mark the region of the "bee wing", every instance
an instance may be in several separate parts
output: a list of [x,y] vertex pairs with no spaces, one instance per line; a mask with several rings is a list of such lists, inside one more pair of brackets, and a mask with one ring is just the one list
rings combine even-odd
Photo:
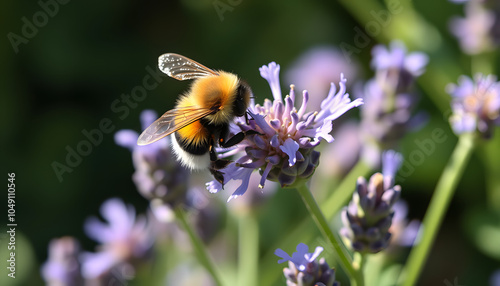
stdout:
[[195,61],[181,55],[172,53],[168,53],[160,56],[158,60],[160,70],[169,76],[174,78],[178,80],[185,80],[198,78],[207,76],[212,75],[220,75],[216,72]]
[[192,123],[210,114],[214,113],[214,111],[210,109],[193,107],[187,107],[180,109],[176,109],[170,110],[165,113],[142,132],[138,139],[137,144],[140,145],[146,145],[155,142]]

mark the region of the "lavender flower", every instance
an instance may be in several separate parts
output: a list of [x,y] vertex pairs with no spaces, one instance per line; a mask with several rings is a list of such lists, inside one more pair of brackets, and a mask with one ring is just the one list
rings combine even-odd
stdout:
[[114,198],[106,201],[101,207],[101,215],[107,220],[109,224],[104,224],[95,217],[89,218],[85,224],[85,230],[88,236],[92,238],[101,244],[97,253],[85,253],[82,257],[82,274],[85,279],[95,279],[109,273],[114,269],[121,266],[120,270],[129,269],[134,260],[142,258],[146,256],[152,245],[153,241],[146,219],[143,217],[136,218],[135,209],[131,206],[127,206],[119,199]]
[[[489,1],[473,0],[468,1],[453,1],[457,3],[465,3],[465,18],[455,17],[450,20],[450,30],[459,40],[461,48],[465,53],[473,55],[492,50],[498,42],[500,38],[500,35],[497,30],[500,23],[499,15],[500,11],[496,6],[497,10],[490,10],[486,4]],[[491,3],[493,4],[499,6],[495,3]]]
[[[133,163],[135,168],[135,172],[132,178],[136,185],[139,192],[146,198],[151,201],[151,208],[161,221],[167,219],[165,215],[165,207],[174,206],[181,203],[186,203],[187,195],[187,182],[186,178],[189,177],[189,171],[176,162],[175,157],[171,151],[169,138],[164,138],[156,143],[143,146],[137,145],[138,132],[130,130],[120,130],[115,135],[115,140],[118,145],[128,148],[132,153]],[[141,113],[141,124],[143,129],[149,126],[157,117],[156,113],[150,110],[146,110]]]
[[335,281],[335,269],[329,267],[324,258],[320,258],[319,263],[315,261],[324,249],[318,246],[313,253],[309,253],[308,245],[301,243],[297,245],[296,252],[291,256],[281,249],[276,249],[275,254],[282,258],[277,263],[289,262],[289,267],[282,269],[287,280],[287,286],[294,286],[300,285],[309,286],[316,285],[333,286],[339,286],[340,284]]
[[406,92],[409,88],[414,79],[424,73],[428,61],[428,57],[423,53],[417,52],[411,53],[407,53],[405,45],[399,41],[394,41],[390,43],[388,50],[384,45],[378,45],[373,48],[372,53],[373,58],[371,64],[376,71],[376,79],[382,90],[385,92],[397,94],[398,93]]
[[450,122],[455,133],[459,134],[478,131],[483,137],[487,138],[491,137],[494,126],[500,125],[500,82],[498,82],[496,76],[492,75],[484,76],[478,73],[473,80],[466,76],[461,76],[458,80],[458,85],[452,84],[447,86],[448,93],[452,95],[452,107],[453,113],[450,118]]
[[[293,187],[304,182],[311,177],[319,163],[319,152],[313,150],[323,139],[330,143],[334,140],[330,133],[332,129],[332,122],[347,111],[362,104],[362,99],[351,101],[345,90],[346,79],[341,75],[340,88],[338,92],[333,82],[327,98],[321,104],[321,111],[305,113],[309,97],[308,91],[304,91],[302,104],[298,110],[294,107],[295,99],[295,90],[292,84],[290,94],[283,100],[279,86],[279,66],[274,62],[260,69],[261,75],[269,82],[274,98],[273,102],[267,99],[262,106],[251,104],[248,112],[252,118],[247,125],[243,118],[237,119],[237,125],[232,127],[232,132],[254,130],[260,134],[248,135],[245,140],[234,148],[224,151],[219,157],[227,157],[243,151],[246,153],[223,170],[225,183],[231,180],[242,180],[241,184],[227,201],[244,194],[248,187],[250,176],[254,169],[259,170],[261,175],[260,187],[264,186],[266,180],[279,182],[282,187]],[[209,192],[217,192],[222,189],[222,185],[215,180],[207,184]]]
[[54,286],[61,285],[83,285],[83,280],[80,273],[80,264],[78,260],[78,256],[80,253],[80,246],[77,240],[71,237],[63,237],[61,238],[52,240],[49,245],[48,256],[48,261],[44,263],[41,269],[41,273],[46,285]]
[[371,176],[369,183],[362,177],[358,178],[356,190],[350,203],[341,213],[343,224],[344,225],[340,232],[346,245],[350,246],[353,250],[364,253],[377,253],[387,247],[391,236],[389,232],[394,214],[393,206],[400,196],[401,188],[399,185],[394,186],[394,181],[395,175],[401,163],[402,159],[401,155],[393,151],[388,151],[383,153],[383,173],[377,173]]
[[375,70],[375,78],[367,82],[360,93],[366,104],[362,108],[361,135],[362,141],[366,143],[363,149],[363,158],[373,166],[379,166],[381,150],[392,149],[396,147],[400,139],[405,135],[406,131],[414,129],[425,123],[426,116],[423,112],[412,116],[413,110],[417,102],[416,98],[410,91],[414,79],[423,73],[428,60],[427,56],[422,53],[407,53],[404,46],[401,42],[393,41],[388,49],[381,45],[374,47],[373,52],[372,66]]

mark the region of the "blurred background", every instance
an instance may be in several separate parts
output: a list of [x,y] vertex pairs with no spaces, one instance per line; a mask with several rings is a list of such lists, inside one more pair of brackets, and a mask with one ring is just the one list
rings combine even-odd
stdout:
[[[167,52],[180,53],[209,67],[236,73],[251,85],[257,104],[272,96],[267,82],[260,77],[258,68],[273,61],[281,65],[281,84],[284,94],[292,82],[301,90],[315,84],[296,82],[308,75],[293,72],[310,51],[316,49],[336,49],[338,61],[332,68],[344,67],[351,95],[355,96],[355,86],[373,76],[370,64],[372,47],[378,43],[387,44],[398,34],[410,50],[426,52],[430,58],[429,66],[440,65],[446,70],[440,79],[424,77],[416,83],[415,92],[421,96],[416,110],[425,110],[430,118],[424,126],[404,136],[399,149],[405,158],[417,147],[414,141],[430,138],[432,131],[440,127],[448,139],[402,182],[403,198],[409,205],[408,219],[422,219],[436,183],[457,141],[448,124],[445,87],[448,82],[455,82],[460,74],[471,75],[470,57],[462,53],[458,41],[448,32],[449,20],[454,16],[463,14],[463,7],[449,2],[419,1],[412,4],[403,0],[404,14],[411,9],[420,13],[418,19],[408,19],[408,27],[401,19],[368,40],[365,45],[346,57],[340,47],[343,42],[355,47],[357,28],[366,26],[360,15],[371,10],[332,1],[194,1],[69,1],[65,3],[42,1],[2,1],[0,8],[3,40],[0,46],[2,99],[0,114],[2,168],[4,179],[7,172],[16,172],[16,208],[18,250],[17,279],[8,279],[5,265],[7,236],[4,230],[1,235],[1,285],[44,285],[39,268],[46,259],[50,239],[65,236],[75,236],[86,251],[93,251],[96,243],[85,235],[83,225],[87,217],[99,215],[99,206],[108,198],[117,197],[134,206],[139,213],[145,213],[149,203],[137,191],[130,177],[134,171],[130,151],[115,144],[113,134],[120,129],[140,130],[139,114],[147,108],[160,114],[173,107],[177,96],[188,88],[189,83],[177,81],[159,73],[157,67],[157,56]],[[474,154],[466,169],[420,280],[421,285],[443,285],[443,281],[457,278],[461,285],[487,285],[492,273],[500,267],[500,252],[491,239],[500,237],[498,214],[490,210],[498,197],[498,184],[487,180],[489,173],[495,171],[484,158],[484,150],[499,148],[499,136],[497,131],[495,137]],[[260,234],[260,256],[271,251],[279,237],[285,236],[294,223],[307,213],[297,194],[289,190],[278,190],[258,211]],[[93,145],[87,155],[58,175],[54,168],[60,163],[67,166],[67,154],[86,138],[84,132],[99,128],[103,119],[111,132],[103,133],[102,142]],[[157,85],[136,101],[129,96],[148,74],[157,81]],[[216,201],[219,208],[225,208],[229,192],[205,195],[208,199]],[[39,16],[45,2],[58,3],[50,16]],[[3,192],[1,228],[6,224],[6,192]],[[344,116],[345,121],[359,119],[359,111],[353,111]],[[222,217],[222,231],[233,231],[234,227]],[[411,26],[414,22],[425,23],[424,28],[413,30]],[[284,265],[267,263],[281,274]],[[235,248],[234,241],[223,244],[228,252]],[[311,96],[326,96],[327,86]],[[40,24],[33,29],[26,27],[26,20]],[[285,285],[279,273],[273,285]],[[338,83],[339,74],[324,80]],[[487,224],[489,232],[480,232],[482,224]],[[327,261],[335,266],[333,258],[327,256]],[[450,58],[453,65],[442,64]],[[348,285],[344,275],[339,280]],[[406,250],[399,259],[404,262]],[[498,56],[493,66],[499,67]],[[293,248],[283,249],[291,254]]]

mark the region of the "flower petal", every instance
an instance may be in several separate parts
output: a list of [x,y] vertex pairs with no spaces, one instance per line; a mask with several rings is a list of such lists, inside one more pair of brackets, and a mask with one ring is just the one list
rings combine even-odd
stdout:
[[280,148],[283,152],[287,154],[289,158],[288,160],[289,162],[289,166],[293,166],[296,162],[296,152],[297,152],[299,148],[299,144],[294,140],[290,138],[287,138],[284,143]]

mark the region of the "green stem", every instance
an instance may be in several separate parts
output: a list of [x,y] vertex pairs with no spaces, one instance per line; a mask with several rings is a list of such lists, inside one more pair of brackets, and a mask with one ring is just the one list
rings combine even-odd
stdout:
[[352,259],[349,254],[347,250],[341,241],[339,236],[331,230],[325,218],[312,194],[306,184],[304,184],[297,188],[297,189],[303,200],[307,208],[312,216],[318,227],[323,234],[331,243],[339,259],[339,264],[351,278],[351,285],[362,286],[364,285],[363,277],[361,273],[355,270],[352,264]]
[[221,286],[222,284],[220,277],[221,277],[213,262],[208,253],[200,237],[196,233],[195,231],[188,222],[186,213],[182,206],[178,206],[174,210],[176,217],[186,232],[187,232],[190,239],[193,247],[197,255],[200,262],[206,269],[210,274],[214,280],[215,284]]
[[258,285],[257,280],[258,276],[259,250],[259,227],[256,215],[252,212],[242,214],[238,218],[238,237],[239,241],[238,250],[238,281],[237,285],[248,286],[254,286]]
[[415,285],[422,270],[425,262],[429,254],[430,249],[437,235],[437,232],[444,218],[446,212],[462,174],[466,166],[474,147],[473,134],[464,134],[459,137],[458,143],[446,167],[439,180],[427,211],[424,217],[423,224],[423,231],[420,242],[411,250],[403,275],[406,275],[403,285]]

